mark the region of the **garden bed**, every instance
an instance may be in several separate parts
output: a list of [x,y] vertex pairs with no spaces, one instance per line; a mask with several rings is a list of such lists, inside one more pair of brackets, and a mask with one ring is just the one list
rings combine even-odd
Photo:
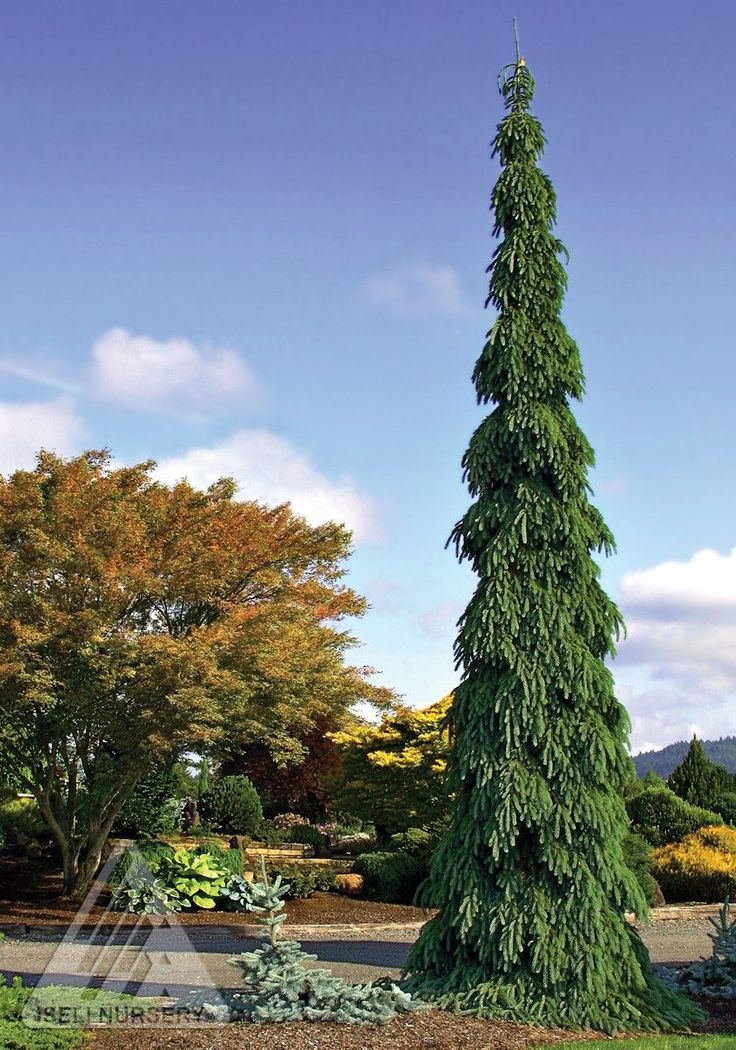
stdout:
[[[340,925],[400,925],[425,922],[432,915],[432,911],[411,906],[384,903],[346,897],[331,893],[317,893],[311,898],[287,902],[286,908],[289,924],[301,926]],[[66,929],[77,917],[80,904],[61,898],[52,898],[42,901],[22,900],[10,901],[0,899],[0,930],[17,933],[18,927],[30,927],[25,932],[41,929]],[[253,915],[218,911],[185,911],[177,914],[173,919],[185,926],[238,926],[253,925]],[[89,909],[86,924],[93,925],[105,918],[108,923],[135,926],[142,921],[140,916],[123,912],[106,912],[105,906],[103,902]]]
[[[96,1032],[87,1050],[241,1050],[248,1045],[263,1050],[384,1050],[388,1047],[404,1050],[512,1050],[549,1043],[568,1041],[576,1036],[567,1031],[551,1030],[498,1022],[492,1022],[434,1011],[399,1016],[384,1025],[361,1026],[330,1023],[290,1023],[254,1026],[246,1024],[214,1025],[198,1030],[119,1029]],[[599,1033],[580,1033],[579,1039],[601,1038]]]
[[[47,858],[24,858],[0,854],[0,930],[13,931],[20,927],[67,927],[77,918],[80,902],[60,897],[61,877]],[[289,901],[286,906],[289,923],[293,925],[372,925],[420,923],[432,915],[431,911],[407,905],[388,904],[331,893],[317,893],[308,899]],[[218,910],[212,911],[182,911],[175,918],[186,926],[213,925],[248,925],[253,923],[253,916]],[[110,894],[105,890],[100,896],[99,903],[90,909],[87,921],[94,924],[104,917]],[[135,926],[140,920],[140,916],[121,912],[112,914],[108,912],[106,921]]]

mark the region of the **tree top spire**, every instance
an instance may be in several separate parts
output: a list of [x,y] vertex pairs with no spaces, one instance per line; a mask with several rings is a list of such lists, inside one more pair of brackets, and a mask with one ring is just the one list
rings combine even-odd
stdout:
[[504,97],[506,108],[512,112],[525,112],[529,108],[534,92],[534,81],[522,55],[520,49],[517,20],[514,16],[513,23],[516,57],[515,61],[504,66],[499,74],[498,81],[499,90]]

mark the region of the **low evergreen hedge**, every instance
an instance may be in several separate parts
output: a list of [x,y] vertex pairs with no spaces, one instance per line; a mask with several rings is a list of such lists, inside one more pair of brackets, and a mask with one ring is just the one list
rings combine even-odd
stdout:
[[365,892],[368,897],[388,903],[398,903],[409,904],[413,901],[417,888],[426,875],[426,865],[418,858],[406,852],[378,852],[362,854],[356,858],[353,868],[354,873],[362,875],[365,881]]
[[623,853],[626,864],[636,877],[649,906],[656,904],[656,881],[652,873],[652,849],[643,837],[630,831],[625,834],[622,843]]
[[244,870],[244,860],[242,850],[233,848],[224,849],[217,841],[206,839],[189,851],[194,855],[209,854],[218,867],[223,868],[231,875],[242,875]]
[[163,860],[174,856],[175,849],[167,843],[152,839],[137,842],[134,848],[125,851],[112,872],[109,881],[111,885],[116,886],[120,884],[133,868],[142,864],[146,865],[152,869],[156,869]]

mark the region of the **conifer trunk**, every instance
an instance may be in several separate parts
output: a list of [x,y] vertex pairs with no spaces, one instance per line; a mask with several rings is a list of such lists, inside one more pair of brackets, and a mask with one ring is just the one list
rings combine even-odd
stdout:
[[501,84],[507,110],[494,142],[502,169],[491,198],[500,242],[491,264],[489,300],[498,312],[473,375],[479,402],[496,406],[473,434],[463,465],[473,502],[452,533],[460,558],[469,560],[478,576],[477,588],[460,622],[455,655],[464,672],[451,709],[452,751],[447,775],[457,802],[450,829],[434,855],[423,901],[440,906],[440,914],[425,926],[407,964],[408,988],[443,1006],[483,1016],[565,1027],[591,1027],[607,1032],[684,1027],[699,1014],[696,1008],[664,987],[653,975],[645,947],[623,918],[627,908],[646,915],[646,902],[623,857],[621,842],[627,823],[621,789],[629,773],[627,714],[615,697],[612,677],[604,662],[624,626],[618,609],[601,588],[594,553],[613,551],[613,537],[589,499],[587,474],[594,457],[568,403],[583,396],[583,376],[578,349],[559,317],[567,277],[558,257],[565,249],[553,234],[556,195],[549,179],[536,165],[545,141],[541,125],[528,111],[535,84],[522,58],[506,70]]

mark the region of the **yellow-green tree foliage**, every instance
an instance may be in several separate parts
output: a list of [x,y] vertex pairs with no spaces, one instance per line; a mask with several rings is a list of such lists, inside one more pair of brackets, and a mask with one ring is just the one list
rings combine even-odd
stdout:
[[445,787],[444,776],[449,742],[445,719],[452,700],[452,694],[420,711],[403,706],[378,723],[357,722],[350,729],[330,735],[340,751],[341,767],[333,792],[333,804],[335,808],[375,824],[378,833],[384,837],[414,827],[427,827],[435,824],[447,814],[450,800]]

